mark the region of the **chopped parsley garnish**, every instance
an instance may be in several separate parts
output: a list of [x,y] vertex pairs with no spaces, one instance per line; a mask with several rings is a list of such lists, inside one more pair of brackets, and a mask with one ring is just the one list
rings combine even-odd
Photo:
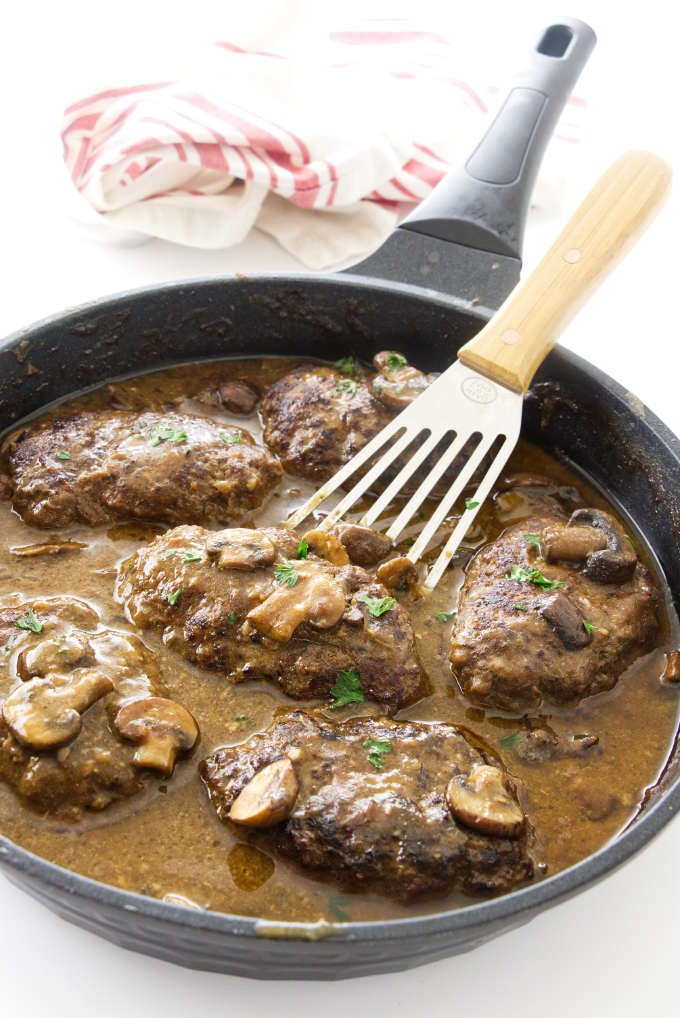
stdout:
[[599,631],[599,628],[589,623],[586,619],[582,619],[584,628],[588,634],[590,634],[595,631]]
[[187,441],[187,434],[185,430],[172,428],[159,423],[155,423],[151,427],[148,440],[150,445],[154,447],[166,441],[176,445]]
[[223,432],[219,432],[219,437],[224,443],[228,445],[237,444],[241,444],[241,436],[236,434],[227,434]]
[[343,357],[334,363],[334,367],[336,368],[345,374],[355,376],[358,372],[356,363],[354,357],[350,355]]
[[395,599],[391,597],[385,597],[381,599],[371,597],[364,595],[361,599],[367,606],[369,611],[372,616],[378,618],[395,606]]
[[29,609],[25,618],[15,620],[15,626],[20,629],[30,631],[37,634],[41,633],[44,627],[44,623],[38,619],[33,610],[34,609]]
[[561,581],[552,581],[547,578],[537,569],[534,566],[527,570],[517,564],[511,568],[509,575],[507,574],[506,579],[514,580],[520,582],[529,582],[547,590],[558,588],[565,584]]
[[302,539],[298,547],[297,552],[297,560],[306,560],[308,556],[308,545],[306,541]]
[[71,459],[70,453],[65,450],[60,450],[57,454],[58,459],[66,461]]
[[250,720],[250,719],[249,715],[243,714],[238,716],[234,719],[238,722],[245,722]]
[[466,510],[471,510],[478,507],[480,503],[469,498],[465,498],[465,506]]
[[499,741],[499,745],[505,749],[515,749],[521,739],[522,735],[521,731],[516,731],[503,736]]
[[291,588],[295,586],[299,579],[299,574],[295,569],[292,563],[288,561],[276,564],[274,568],[277,581],[280,587],[286,586]]
[[513,610],[517,611],[526,612],[527,609],[525,605],[518,603],[513,606]]
[[178,599],[182,591],[182,588],[178,588],[176,591],[169,593],[167,599],[169,604],[172,606],[176,605]]
[[172,557],[176,554],[176,549],[171,549],[165,552],[160,556],[161,560],[166,560]]
[[350,379],[342,379],[337,383],[336,392],[339,394],[346,393],[351,396],[355,394],[357,390],[357,382]]
[[443,623],[448,621],[452,618],[454,613],[445,611],[441,611],[436,613],[434,617],[439,621]]
[[633,539],[628,535],[624,533],[624,538],[630,543],[633,549],[633,550],[637,552],[637,548],[635,543]]
[[389,371],[395,370],[404,366],[407,364],[406,358],[397,353],[391,353],[387,360],[387,367]]
[[351,917],[344,910],[342,906],[347,905],[351,900],[349,897],[341,895],[331,895],[329,898],[328,907],[329,911],[334,918],[341,922],[351,922]]
[[411,537],[409,537],[405,542],[408,547],[412,547],[415,543],[415,539]]
[[67,653],[68,649],[67,647],[61,647],[57,649],[56,653],[58,654],[62,654]]
[[533,546],[540,551],[540,540],[539,535],[526,533],[524,536],[525,540],[528,544]]
[[235,623],[235,615],[234,611],[231,611],[227,616],[227,621],[229,625],[234,625]]
[[335,685],[331,688],[332,708],[338,708],[353,703],[364,702],[364,692],[356,669],[353,667],[346,671],[339,670]]
[[379,770],[384,767],[384,763],[383,756],[392,752],[392,746],[389,740],[382,741],[373,739],[369,737],[363,741],[362,746],[369,749],[368,759],[372,766]]
[[198,562],[202,560],[202,556],[195,552],[191,551],[187,551],[182,559],[183,563]]

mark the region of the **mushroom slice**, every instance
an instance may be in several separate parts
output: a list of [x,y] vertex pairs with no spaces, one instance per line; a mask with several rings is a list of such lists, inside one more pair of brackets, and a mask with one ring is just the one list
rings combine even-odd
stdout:
[[346,608],[346,596],[344,586],[339,580],[328,574],[319,562],[301,561],[294,565],[299,578],[293,587],[286,586],[278,587],[263,601],[248,613],[247,622],[261,633],[281,643],[289,641],[298,626],[306,621],[321,629],[329,629],[338,623]]
[[554,525],[543,529],[540,541],[543,558],[549,563],[557,560],[582,561],[592,552],[602,550],[607,547],[606,537],[602,532],[590,527],[574,525],[573,526]]
[[335,565],[344,566],[350,564],[350,559],[346,549],[338,536],[334,533],[314,529],[304,534],[304,540],[307,544],[309,549],[316,555]]
[[284,757],[262,768],[248,783],[232,803],[229,813],[229,819],[238,824],[249,827],[264,828],[274,826],[287,818],[294,808],[299,786],[293,765],[288,757]]
[[602,550],[590,552],[586,557],[584,571],[589,577],[598,582],[619,584],[631,579],[635,571],[637,563],[637,555],[632,545],[626,538],[618,522],[607,512],[593,508],[576,510],[570,518],[568,526],[590,527],[601,531],[606,541],[606,547]]
[[24,682],[36,677],[44,677],[52,673],[59,673],[63,675],[65,669],[73,669],[79,667],[89,667],[95,664],[95,657],[87,635],[74,632],[59,638],[42,640],[20,653],[17,659],[17,672]]
[[17,546],[9,549],[11,554],[20,557],[30,557],[47,556],[63,554],[73,551],[78,551],[88,546],[84,543],[72,540],[63,540],[65,541],[42,543],[24,546]]
[[405,408],[427,388],[432,379],[408,363],[405,357],[397,352],[385,350],[376,354],[373,361],[374,366],[379,373],[373,383],[373,394],[387,407],[397,411]]
[[81,714],[100,698],[113,689],[112,681],[96,669],[85,669],[73,673],[68,679],[64,677],[36,678],[22,684],[11,692],[3,706],[2,713],[5,721],[13,734],[20,743],[32,749],[41,751],[56,748],[69,742],[77,736],[81,728]]
[[585,647],[592,641],[592,633],[586,629],[581,612],[568,595],[561,591],[549,596],[538,612],[551,627],[566,649],[573,650]]
[[372,567],[389,554],[393,546],[391,540],[381,533],[368,527],[355,523],[345,524],[334,525],[333,530],[337,535],[345,549],[351,562],[365,568]]
[[416,566],[407,557],[399,556],[384,563],[377,569],[376,576],[377,580],[390,590],[399,591],[407,591],[416,584],[418,575]]
[[167,776],[172,775],[177,755],[192,749],[199,735],[198,725],[190,712],[174,701],[157,696],[130,701],[122,707],[116,716],[114,724],[121,737],[139,744],[132,761],[137,766],[155,769]]
[[508,789],[504,775],[498,768],[487,765],[479,765],[469,774],[457,774],[449,782],[446,792],[446,797],[449,808],[455,820],[481,834],[510,838],[518,837],[525,824],[525,816]]
[[243,528],[232,528],[224,531],[219,531],[209,538],[206,544],[206,552],[210,558],[216,559],[218,568],[229,568],[252,569],[269,567],[274,563],[276,556],[274,544],[264,535],[254,530]]

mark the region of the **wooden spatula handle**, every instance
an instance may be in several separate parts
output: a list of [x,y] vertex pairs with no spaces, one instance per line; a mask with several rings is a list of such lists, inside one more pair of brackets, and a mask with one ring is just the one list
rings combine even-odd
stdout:
[[643,151],[631,151],[620,156],[603,175],[578,208],[555,242],[531,274],[516,287],[492,319],[475,338],[461,348],[458,355],[463,363],[517,392],[526,391],[538,367],[554,345],[562,331],[594,288],[607,274],[619,257],[648,223],[668,192],[672,173],[667,163],[657,155]]

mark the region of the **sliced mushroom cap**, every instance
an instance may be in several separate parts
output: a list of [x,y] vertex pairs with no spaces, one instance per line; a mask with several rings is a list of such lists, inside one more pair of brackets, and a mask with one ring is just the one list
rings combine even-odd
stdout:
[[666,682],[675,683],[680,682],[680,651],[674,650],[666,653],[666,661],[664,670],[661,676],[661,681]]
[[390,590],[401,591],[406,591],[417,582],[417,568],[407,557],[399,556],[384,563],[379,567],[376,573],[377,580]]
[[132,760],[136,766],[155,769],[167,776],[172,775],[177,755],[193,748],[199,733],[199,728],[191,713],[175,701],[158,697],[149,697],[129,702],[122,707],[115,718],[114,725],[121,736],[139,745]]
[[637,555],[631,543],[626,538],[622,529],[616,520],[608,513],[598,509],[577,509],[572,515],[567,525],[594,528],[602,532],[606,541],[606,547],[602,550],[594,551],[588,554],[585,561],[585,573],[595,581],[603,583],[622,583],[632,578],[637,564]]
[[565,526],[561,525],[553,525],[543,529],[540,540],[542,556],[549,563],[557,560],[578,561],[583,561],[590,553],[605,549],[607,545],[606,537],[601,531],[594,528],[574,525]]
[[209,557],[215,559],[219,568],[257,569],[272,566],[276,557],[276,550],[271,540],[259,531],[243,528],[231,528],[227,530],[217,532],[209,538],[206,544],[206,551]]
[[539,613],[551,627],[567,650],[579,649],[588,645],[592,639],[592,633],[586,629],[581,611],[566,593],[559,591],[549,596],[540,608]]
[[220,384],[218,389],[219,401],[230,413],[247,415],[253,412],[259,399],[259,394],[251,385],[243,381],[234,380]]
[[297,796],[299,787],[294,768],[289,758],[285,757],[275,761],[261,769],[248,783],[232,803],[228,818],[240,825],[257,828],[265,828],[273,826],[285,820],[293,810]]
[[350,559],[347,552],[339,537],[334,532],[328,532],[317,529],[313,529],[304,534],[304,540],[307,544],[309,550],[319,557],[324,559],[332,564],[340,566],[349,565]]
[[65,636],[42,640],[21,652],[17,660],[17,672],[24,681],[37,677],[44,677],[52,673],[63,673],[66,668],[94,666],[95,658],[87,635],[73,632]]
[[368,527],[357,524],[337,524],[333,529],[344,547],[351,562],[364,568],[370,568],[389,554],[393,546],[391,540],[381,533]]
[[78,551],[88,546],[84,543],[73,540],[67,540],[42,543],[24,546],[13,547],[9,549],[11,554],[20,557],[37,557],[64,554],[73,551]]
[[277,586],[268,597],[248,613],[246,623],[260,632],[281,643],[289,641],[297,627],[306,621],[320,629],[329,629],[338,623],[346,608],[346,594],[343,582],[329,573],[319,562],[301,561],[294,563],[298,578],[293,586]]
[[4,703],[2,713],[6,723],[18,741],[29,748],[40,751],[52,749],[68,743],[77,736],[81,728],[81,714],[101,697],[113,689],[112,681],[95,669],[85,669],[66,677],[34,678],[13,690]]
[[487,835],[510,838],[518,837],[525,824],[525,816],[507,787],[504,775],[498,768],[487,765],[479,765],[469,774],[456,774],[448,784],[446,794],[447,802],[454,819],[472,830]]
[[402,355],[394,351],[385,350],[375,355],[373,362],[375,367],[380,373],[373,381],[373,394],[386,406],[395,410],[400,410],[406,407],[428,387],[432,379],[408,363]]

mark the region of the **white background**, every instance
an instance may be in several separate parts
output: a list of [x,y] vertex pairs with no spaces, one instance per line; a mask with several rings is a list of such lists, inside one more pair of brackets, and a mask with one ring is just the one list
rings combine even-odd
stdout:
[[[264,1015],[387,1016],[407,1008],[427,1015],[580,1016],[676,1014],[680,913],[680,823],[674,822],[627,867],[597,887],[475,952],[405,973],[335,984],[257,982],[188,971],[126,952],[64,923],[0,878],[0,1009],[3,1015],[96,1016]],[[311,27],[338,14],[325,2],[276,4],[264,0],[173,3],[61,3],[14,5],[3,13],[0,179],[3,267],[0,336],[52,312],[113,291],[169,279],[224,272],[297,268],[294,260],[261,235],[227,252],[197,252],[158,242],[123,248],[96,240],[69,218],[70,200],[59,162],[58,119],[65,100],[86,93],[105,63],[116,69],[113,84],[130,84],[129,69],[144,52],[152,63],[169,47],[210,38],[232,39],[247,15],[252,26],[277,28],[290,13]],[[610,159],[628,147],[650,147],[678,166],[677,127],[678,66],[671,4],[652,0],[637,6],[581,0],[566,10],[594,25],[600,42],[576,90],[590,103],[582,142],[575,155],[552,147],[539,189],[557,188],[562,198],[550,211],[532,214],[527,232],[525,266],[530,267],[574,205]],[[680,431],[677,312],[678,198],[671,200],[634,252],[597,293],[564,335],[562,342],[604,368],[648,404],[676,432]],[[421,13],[431,26],[456,33],[466,54],[501,86],[545,25],[565,11],[548,3],[477,2],[465,15],[452,3],[350,0],[341,6],[344,21],[354,12],[376,16]]]

